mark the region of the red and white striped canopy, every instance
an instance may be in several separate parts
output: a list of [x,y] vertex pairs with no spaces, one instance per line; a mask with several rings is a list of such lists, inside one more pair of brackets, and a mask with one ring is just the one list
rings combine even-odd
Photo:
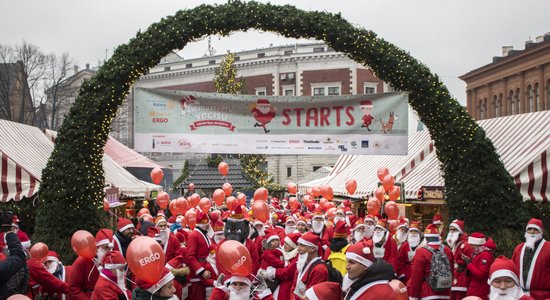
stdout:
[[0,202],[6,202],[12,199],[16,201],[21,201],[24,197],[31,198],[38,190],[40,182],[20,165],[11,159],[5,154],[0,152]]

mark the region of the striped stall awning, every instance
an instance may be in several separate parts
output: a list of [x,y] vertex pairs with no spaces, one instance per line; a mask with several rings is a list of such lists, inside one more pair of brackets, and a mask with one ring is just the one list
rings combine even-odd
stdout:
[[38,190],[40,182],[20,165],[11,159],[4,153],[0,153],[0,202],[6,202],[11,200],[18,201],[22,200],[24,197],[31,198],[35,193]]
[[[513,178],[524,200],[547,202],[549,195],[548,167],[547,163],[550,150],[550,111],[534,112],[478,121],[479,125],[485,130],[487,137],[491,139],[505,167]],[[375,172],[381,167],[387,167],[397,180],[404,183],[406,198],[415,198],[420,187],[425,186],[443,186],[444,182],[441,164],[436,155],[434,144],[427,130],[409,134],[408,156],[375,155],[371,156],[351,155],[342,155],[336,164],[341,163],[339,171],[324,180],[320,179],[316,182],[325,182],[333,187],[335,194],[350,197],[345,188],[345,181],[353,177],[359,185],[353,197],[362,198],[372,195],[379,182]]]

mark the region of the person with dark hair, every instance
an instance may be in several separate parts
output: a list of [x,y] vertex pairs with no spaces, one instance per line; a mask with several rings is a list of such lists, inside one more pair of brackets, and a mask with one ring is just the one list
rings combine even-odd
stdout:
[[25,254],[21,244],[16,234],[11,231],[12,223],[12,217],[10,213],[0,212],[1,229],[0,238],[5,241],[10,255],[4,260],[0,262],[0,299],[6,299],[9,295],[9,291],[8,282],[12,276],[25,266]]

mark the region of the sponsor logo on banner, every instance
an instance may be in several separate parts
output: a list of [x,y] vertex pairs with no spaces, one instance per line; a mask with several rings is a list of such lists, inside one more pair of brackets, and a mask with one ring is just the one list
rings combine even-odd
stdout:
[[349,150],[343,145],[339,145],[338,147],[342,152],[346,152]]
[[303,140],[303,143],[310,144],[318,144],[321,142],[318,140]]
[[308,149],[313,150],[320,150],[323,148],[321,147],[308,147]]
[[300,140],[289,140],[289,143],[300,143]]
[[203,121],[198,121],[194,122],[190,125],[188,126],[190,127],[192,131],[197,129],[198,127],[211,126],[215,126],[228,128],[229,131],[233,131],[235,130],[235,126],[230,122],[215,120],[201,120]]
[[369,148],[369,141],[367,140],[362,140],[361,143],[361,147],[364,148]]
[[184,149],[188,149],[192,146],[190,141],[185,139],[183,139],[178,141],[178,146]]
[[379,149],[383,146],[382,145],[380,141],[374,141],[373,144],[373,148],[375,149]]

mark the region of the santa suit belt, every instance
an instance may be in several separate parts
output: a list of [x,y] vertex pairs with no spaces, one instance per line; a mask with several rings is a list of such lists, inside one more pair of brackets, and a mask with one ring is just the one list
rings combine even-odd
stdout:
[[206,262],[206,259],[204,258],[197,258],[197,261],[200,262]]

